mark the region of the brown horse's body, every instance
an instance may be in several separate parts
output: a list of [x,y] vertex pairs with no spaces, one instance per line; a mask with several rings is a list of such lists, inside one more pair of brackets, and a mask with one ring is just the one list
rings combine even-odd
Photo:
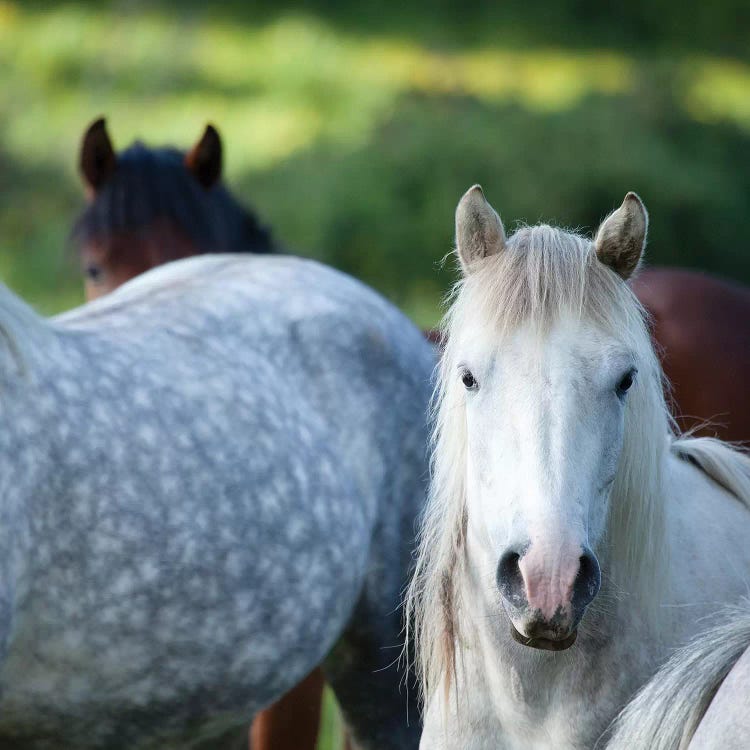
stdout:
[[750,431],[750,288],[692,271],[676,269],[650,269],[641,273],[633,283],[633,289],[653,319],[653,337],[671,388],[669,398],[675,416],[683,429],[695,429],[697,433],[732,441],[750,441]]
[[254,750],[270,750],[274,749],[285,750],[315,748],[320,722],[322,692],[325,684],[321,669],[316,669],[292,690],[274,704],[274,706],[258,715],[250,731],[250,747]]

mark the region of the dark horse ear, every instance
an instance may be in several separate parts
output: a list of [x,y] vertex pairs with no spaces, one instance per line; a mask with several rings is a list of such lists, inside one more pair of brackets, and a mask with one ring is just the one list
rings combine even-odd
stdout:
[[116,166],[117,158],[106,129],[106,122],[103,117],[97,119],[89,126],[84,135],[81,146],[79,168],[88,186],[93,192],[97,192],[113,174]]
[[642,200],[633,192],[628,192],[620,208],[613,212],[603,221],[594,238],[594,245],[597,256],[602,263],[608,266],[624,279],[628,279],[638,267],[644,252],[648,227],[648,215]]
[[220,179],[222,168],[222,145],[218,131],[210,124],[208,124],[201,138],[191,150],[187,152],[184,162],[187,168],[205,188],[210,188]]

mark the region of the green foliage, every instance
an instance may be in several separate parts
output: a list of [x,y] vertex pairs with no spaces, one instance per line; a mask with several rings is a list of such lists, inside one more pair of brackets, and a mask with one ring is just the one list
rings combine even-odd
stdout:
[[[425,43],[449,48],[481,44],[570,46],[631,49],[747,56],[750,51],[750,7],[745,0],[722,0],[715,2],[700,0],[631,0],[627,3],[603,3],[597,0],[478,0],[468,6],[461,0],[411,0],[407,3],[365,0],[226,0],[208,3],[203,0],[131,0],[126,4],[118,0],[78,0],[77,6],[136,14],[155,7],[181,18],[249,23],[265,23],[282,15],[304,11],[345,32],[407,36]],[[25,0],[25,4],[36,9],[55,7],[55,0]]]
[[[652,214],[649,261],[700,267],[750,282],[750,258],[744,249],[750,221],[750,66],[736,59],[695,54],[695,50],[732,50],[741,43],[747,27],[729,28],[727,4],[713,7],[697,42],[672,32],[638,5],[628,7],[628,23],[612,24],[590,3],[531,0],[541,15],[523,12],[520,1],[476,7],[469,15],[461,4],[445,1],[427,7],[421,2],[372,15],[362,4],[312,4],[303,15],[290,5],[130,3],[26,4],[0,3],[0,269],[0,277],[47,313],[74,304],[82,298],[74,259],[66,246],[68,229],[83,200],[75,171],[79,135],[94,116],[106,112],[116,145],[123,147],[134,137],[189,146],[209,119],[218,124],[226,143],[229,184],[267,220],[290,250],[322,259],[365,280],[403,305],[423,326],[437,321],[440,297],[452,279],[452,262],[439,263],[451,249],[453,210],[460,195],[470,184],[480,181],[508,224],[546,220],[591,230],[630,188],[640,192]],[[570,39],[569,49],[545,46]]]
[[[509,28],[524,37],[533,31],[517,3],[480,7],[469,16],[456,4],[441,2],[429,13],[418,4],[372,17],[359,5],[313,7],[318,17],[271,10],[270,4],[225,5],[211,11],[189,4],[168,15],[169,4],[137,5],[127,14],[99,3],[57,6],[0,4],[0,70],[7,84],[0,100],[0,268],[3,279],[47,312],[81,299],[74,265],[66,254],[66,231],[81,200],[73,168],[79,134],[92,116],[106,111],[116,142],[123,146],[136,133],[154,142],[173,141],[187,147],[208,118],[219,124],[227,144],[230,183],[261,212],[291,249],[318,257],[363,278],[409,309],[423,324],[435,322],[440,294],[450,282],[451,264],[437,265],[451,247],[453,208],[465,187],[480,180],[507,222],[548,220],[591,229],[628,189],[640,191],[652,213],[651,261],[698,266],[750,280],[750,261],[743,249],[749,214],[750,67],[735,60],[679,55],[623,54],[623,39],[679,48],[681,39],[637,18],[646,10],[631,6],[631,24],[612,31],[595,7],[535,0],[545,11],[535,33],[546,42],[563,28],[580,48],[584,30],[597,42],[608,39],[614,51],[519,48],[518,36],[505,42]],[[726,49],[739,41],[742,29],[728,33],[721,6],[696,49]]]
[[343,737],[343,725],[333,692],[329,687],[326,687],[323,696],[323,702],[321,720],[321,724],[319,732],[318,745],[319,750],[342,750],[344,746]]
[[[706,268],[750,281],[750,258],[743,239],[750,230],[750,138],[732,125],[701,125],[679,114],[671,104],[645,86],[633,94],[617,97],[593,96],[564,111],[542,115],[513,104],[490,105],[459,97],[416,97],[401,102],[398,111],[365,146],[346,152],[327,146],[310,149],[260,176],[254,174],[240,181],[244,194],[253,195],[292,247],[304,247],[327,262],[350,271],[411,309],[426,297],[433,299],[449,283],[452,262],[440,271],[435,264],[451,248],[453,211],[462,191],[479,181],[510,229],[517,221],[532,223],[544,220],[592,232],[606,213],[619,204],[627,190],[638,190],[652,214],[649,262]],[[437,311],[420,307],[426,323]]]

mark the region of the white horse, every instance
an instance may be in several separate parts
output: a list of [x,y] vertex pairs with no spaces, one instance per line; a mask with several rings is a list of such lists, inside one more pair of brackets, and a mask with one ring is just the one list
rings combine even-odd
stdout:
[[745,594],[750,563],[750,459],[721,442],[676,435],[663,399],[662,376],[642,310],[626,282],[638,266],[645,244],[648,214],[633,192],[602,224],[593,240],[545,225],[521,228],[508,239],[500,219],[476,185],[463,196],[456,213],[457,249],[463,273],[444,323],[446,345],[437,387],[431,496],[424,516],[415,573],[406,599],[427,708],[422,749],[590,748],[626,702],[678,645],[700,630],[700,618]]
[[639,692],[617,719],[607,750],[631,750],[638,747],[653,750],[746,750],[750,745],[750,609],[746,606],[728,608],[724,622],[699,635],[687,646],[679,650]]

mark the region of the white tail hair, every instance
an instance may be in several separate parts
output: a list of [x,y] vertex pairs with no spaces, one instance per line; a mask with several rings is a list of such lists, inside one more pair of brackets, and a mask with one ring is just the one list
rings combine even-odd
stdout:
[[632,750],[637,747],[652,750],[686,750],[713,697],[727,674],[750,645],[750,600],[743,605],[729,608],[723,611],[724,622],[699,635],[674,655],[639,692],[620,714],[613,724],[607,750]]

